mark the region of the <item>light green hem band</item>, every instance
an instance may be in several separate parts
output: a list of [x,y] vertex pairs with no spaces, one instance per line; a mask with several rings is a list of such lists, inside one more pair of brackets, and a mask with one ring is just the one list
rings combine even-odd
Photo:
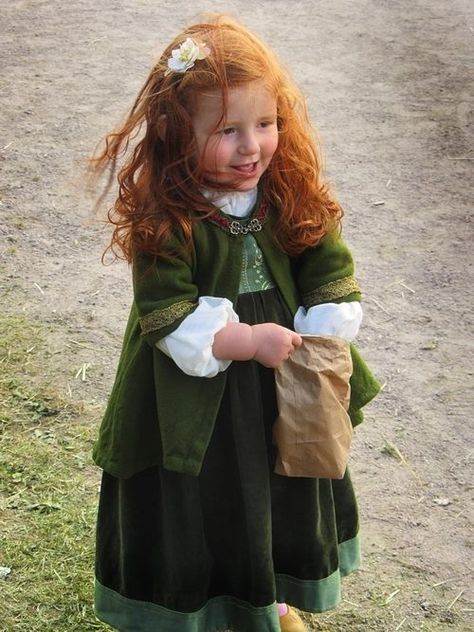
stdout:
[[360,541],[357,535],[354,539],[341,543],[338,548],[339,560],[339,568],[327,577],[319,580],[303,580],[281,574],[276,574],[277,596],[277,602],[286,602],[306,612],[322,612],[335,608],[341,600],[341,578],[356,570],[360,565]]
[[[95,593],[95,609],[97,617],[121,632],[210,632],[221,632],[228,629],[244,630],[248,632],[280,632],[277,610],[274,603],[264,607],[257,607],[230,596],[222,596],[211,599],[199,610],[187,613],[171,610],[156,604],[127,598],[104,586],[96,580]],[[360,551],[359,538],[356,537],[339,545],[339,568],[328,577],[318,580],[303,580],[281,574],[276,574],[277,602],[286,602],[306,612],[321,612],[336,607],[341,599],[341,578],[358,568],[360,561]]]
[[339,563],[339,569],[341,577],[344,577],[358,569],[361,563],[361,549],[359,536],[357,536],[350,540],[340,543],[338,547]]
[[188,613],[182,613],[148,602],[129,599],[102,585],[96,579],[95,594],[95,605],[96,617],[122,632],[180,632],[221,632],[230,628],[241,629],[250,632],[280,632],[279,621],[275,604],[259,608],[229,596],[219,597],[209,600],[202,609]]

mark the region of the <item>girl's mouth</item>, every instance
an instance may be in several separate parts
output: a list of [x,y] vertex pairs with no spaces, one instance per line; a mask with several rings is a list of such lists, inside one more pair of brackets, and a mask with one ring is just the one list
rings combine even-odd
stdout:
[[251,176],[255,174],[257,170],[257,168],[258,162],[252,162],[254,163],[250,163],[243,165],[235,166],[231,167],[235,170],[240,174],[247,176]]

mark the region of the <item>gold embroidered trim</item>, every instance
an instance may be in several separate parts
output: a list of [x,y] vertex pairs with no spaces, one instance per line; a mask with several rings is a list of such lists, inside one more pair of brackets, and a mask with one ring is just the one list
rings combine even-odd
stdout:
[[354,276],[350,276],[330,282],[305,294],[303,297],[303,302],[306,309],[319,304],[343,297],[355,292],[360,292],[360,288]]
[[180,301],[160,310],[156,310],[140,318],[139,321],[142,331],[142,335],[146,335],[150,333],[158,330],[172,323],[187,313],[194,307],[195,303],[188,301]]

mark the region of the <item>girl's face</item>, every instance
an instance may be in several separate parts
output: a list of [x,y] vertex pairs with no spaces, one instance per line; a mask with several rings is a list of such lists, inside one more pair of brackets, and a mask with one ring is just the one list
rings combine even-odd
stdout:
[[230,190],[248,191],[255,187],[269,165],[278,145],[277,112],[276,98],[262,82],[253,82],[246,85],[228,89],[227,109],[223,118],[223,101],[220,91],[211,91],[198,97],[197,106],[193,119],[193,127],[198,149],[201,167],[209,184],[215,183],[228,186]]

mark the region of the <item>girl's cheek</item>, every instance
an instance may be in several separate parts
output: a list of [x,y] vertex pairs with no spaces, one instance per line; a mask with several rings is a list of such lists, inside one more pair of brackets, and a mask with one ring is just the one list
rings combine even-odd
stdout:
[[218,140],[214,139],[211,139],[208,144],[208,148],[207,155],[211,158],[216,159],[224,152],[224,147],[223,140],[219,138]]
[[231,147],[229,143],[224,139],[222,139],[215,148],[214,155],[215,159],[217,163],[221,163],[226,162],[229,157],[232,153]]
[[273,153],[275,152],[278,146],[279,142],[279,138],[278,133],[274,135],[272,141],[273,139]]

